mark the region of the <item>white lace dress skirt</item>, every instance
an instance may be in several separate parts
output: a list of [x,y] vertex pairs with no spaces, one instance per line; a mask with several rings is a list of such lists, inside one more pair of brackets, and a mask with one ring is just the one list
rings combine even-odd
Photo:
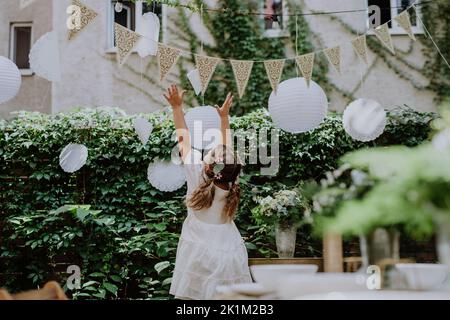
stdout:
[[206,223],[198,219],[194,213],[189,213],[183,225],[182,231],[177,250],[176,263],[171,286],[170,293],[180,299],[208,300],[213,298],[216,294],[216,287],[220,285],[227,285],[252,282],[248,265],[248,258],[247,251],[242,238],[234,222],[223,224],[214,224]]

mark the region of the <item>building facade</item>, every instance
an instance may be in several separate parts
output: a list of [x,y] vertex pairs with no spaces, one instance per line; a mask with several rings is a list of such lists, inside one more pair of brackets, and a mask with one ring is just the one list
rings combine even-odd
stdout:
[[[174,21],[177,17],[178,10],[164,5],[148,5],[140,1],[124,1],[121,13],[114,11],[116,0],[81,0],[100,15],[72,41],[67,40],[67,9],[72,0],[3,0],[0,12],[0,55],[10,58],[21,68],[23,82],[19,94],[12,100],[0,106],[0,117],[9,118],[12,111],[23,110],[39,111],[48,113],[65,112],[80,106],[118,106],[128,113],[151,112],[164,107],[163,88],[172,83],[179,83],[176,71],[171,73],[163,83],[159,83],[156,57],[141,58],[134,52],[125,65],[119,68],[116,62],[116,52],[114,45],[113,24],[117,22],[133,30],[141,23],[140,18],[144,12],[153,11],[159,15],[161,20],[161,41],[182,49],[188,47],[178,36]],[[311,28],[320,40],[318,47],[330,47],[342,44],[342,60],[343,72],[339,76],[331,67],[328,76],[333,86],[339,89],[329,93],[330,110],[343,110],[348,102],[338,91],[349,92],[354,96],[376,99],[387,108],[405,104],[421,111],[435,110],[433,92],[417,88],[426,86],[429,80],[418,72],[425,62],[420,41],[414,42],[394,23],[390,25],[394,43],[404,61],[418,68],[404,68],[409,78],[401,77],[390,67],[396,58],[395,56],[382,59],[377,55],[369,53],[369,65],[365,66],[358,59],[350,44],[353,36],[344,25],[364,33],[369,23],[368,12],[373,4],[381,7],[381,23],[390,20],[405,6],[409,5],[414,0],[347,0],[339,1],[317,0],[291,0],[302,4],[305,11],[311,12],[356,11],[337,15],[339,22],[326,15],[305,16]],[[37,76],[29,68],[26,58],[32,44],[44,34],[53,30],[58,34],[62,74],[61,81],[52,83]],[[286,15],[274,24],[265,21],[261,24],[267,37],[286,37],[287,20],[294,18]],[[286,0],[248,0],[260,2],[261,12],[270,15],[290,12]],[[190,22],[195,33],[208,44],[212,38],[201,24],[199,14],[189,12]],[[423,32],[414,18],[414,32],[418,34]],[[214,8],[216,0],[209,0],[208,5]],[[290,57],[295,54],[287,48],[286,56]]]

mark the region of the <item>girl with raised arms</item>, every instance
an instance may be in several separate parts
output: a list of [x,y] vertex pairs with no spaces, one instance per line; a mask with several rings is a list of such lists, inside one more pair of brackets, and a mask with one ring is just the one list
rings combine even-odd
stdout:
[[177,250],[176,262],[170,290],[171,294],[180,299],[194,299],[199,300],[212,299],[216,294],[216,286],[252,282],[248,266],[248,256],[244,242],[234,222],[235,215],[238,207],[240,196],[240,189],[238,181],[242,166],[238,158],[233,151],[229,120],[229,113],[233,100],[232,93],[228,94],[222,107],[216,106],[221,120],[221,144],[209,151],[202,161],[202,154],[192,148],[183,110],[183,98],[185,91],[180,91],[177,86],[173,85],[166,92],[165,97],[172,107],[175,126],[177,130],[179,149],[187,179],[187,191],[186,202],[188,214],[184,222]]

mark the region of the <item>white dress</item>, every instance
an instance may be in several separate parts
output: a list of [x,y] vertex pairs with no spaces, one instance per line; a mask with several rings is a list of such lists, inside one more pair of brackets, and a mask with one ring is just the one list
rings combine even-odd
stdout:
[[[228,191],[215,187],[215,197],[210,208],[197,211],[188,208],[188,215],[184,222],[177,250],[175,269],[173,275],[170,291],[176,298],[183,299],[208,300],[215,296],[217,286],[252,282],[249,270],[247,251],[242,238],[234,222],[226,222],[222,213]],[[184,166],[187,180],[188,196],[198,187],[202,180],[203,164],[198,162],[190,163],[186,162]]]

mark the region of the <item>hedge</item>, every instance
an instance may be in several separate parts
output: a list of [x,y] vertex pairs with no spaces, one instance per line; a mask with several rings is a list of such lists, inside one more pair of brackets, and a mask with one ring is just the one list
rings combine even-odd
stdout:
[[[50,115],[22,112],[8,122],[0,119],[0,286],[5,286],[12,291],[28,289],[51,279],[64,283],[67,276],[65,272],[68,265],[77,265],[81,267],[83,288],[72,292],[75,298],[167,298],[178,238],[186,211],[183,204],[184,188],[173,193],[163,193],[153,188],[147,181],[147,166],[155,159],[168,159],[175,144],[170,111],[145,115],[155,127],[147,146],[142,146],[132,128],[132,116],[126,116],[120,109],[110,108],[91,109],[78,109],[71,113]],[[325,172],[335,168],[340,157],[347,152],[358,148],[394,144],[415,145],[428,138],[429,128],[428,124],[435,114],[416,112],[409,108],[397,108],[388,113],[388,123],[385,133],[373,143],[360,143],[354,141],[343,131],[340,114],[330,114],[319,128],[308,133],[294,135],[280,131],[280,170],[275,177],[260,176],[260,165],[247,165],[241,180],[244,192],[236,223],[245,238],[250,257],[275,256],[272,226],[257,226],[251,221],[250,212],[255,205],[252,197],[256,191],[269,193],[286,185],[294,185],[301,181],[321,178]],[[75,174],[65,174],[59,166],[59,153],[66,144],[76,142],[83,143],[89,148],[89,157],[86,165]],[[266,111],[261,110],[232,120],[232,127],[238,135],[252,136],[252,130],[275,129]],[[320,239],[313,239],[307,226],[299,231],[296,256],[321,256]],[[84,207],[60,207],[67,204],[88,205]]]

